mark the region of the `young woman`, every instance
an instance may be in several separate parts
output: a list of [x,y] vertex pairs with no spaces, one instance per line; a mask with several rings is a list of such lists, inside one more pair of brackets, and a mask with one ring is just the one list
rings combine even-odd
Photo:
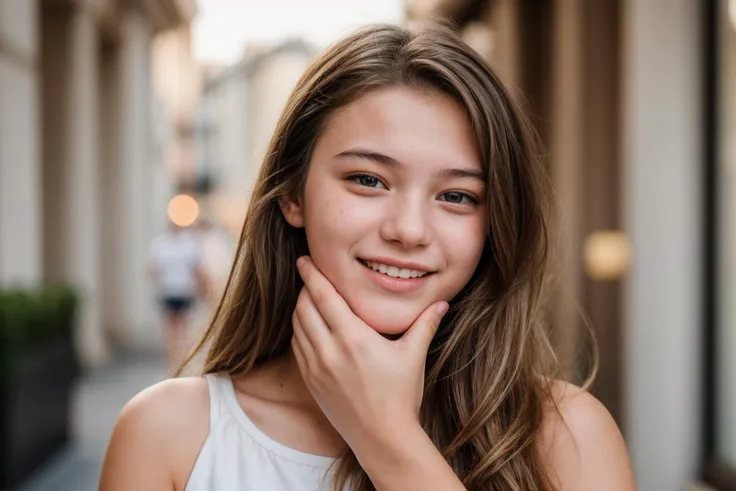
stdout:
[[554,359],[541,320],[547,265],[547,184],[525,121],[491,69],[452,32],[438,27],[415,33],[385,25],[363,30],[334,45],[307,70],[290,98],[268,149],[247,215],[232,273],[221,303],[198,349],[208,348],[203,377],[170,379],[140,393],[122,411],[112,436],[101,477],[101,490],[245,491],[250,490],[504,490],[627,491],[635,488],[622,436],[607,411],[586,391],[557,380]]

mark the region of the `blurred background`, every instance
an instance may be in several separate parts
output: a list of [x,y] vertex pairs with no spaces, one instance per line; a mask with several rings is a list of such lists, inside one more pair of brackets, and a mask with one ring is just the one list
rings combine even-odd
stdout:
[[[286,98],[303,70],[320,50],[357,26],[378,22],[418,25],[434,18],[449,18],[461,27],[464,38],[486,58],[531,115],[542,139],[561,210],[561,285],[552,315],[561,355],[573,378],[585,364],[579,357],[587,315],[600,345],[601,367],[593,392],[611,411],[625,435],[641,491],[697,489],[736,490],[736,0],[143,0],[0,0],[0,340],[0,490],[95,490],[103,454],[115,417],[128,399],[143,388],[167,377],[171,365],[204,329],[225,278],[255,175]],[[159,303],[167,267],[189,268],[197,301],[181,318],[162,313]],[[187,255],[184,237],[199,244],[194,261]]]

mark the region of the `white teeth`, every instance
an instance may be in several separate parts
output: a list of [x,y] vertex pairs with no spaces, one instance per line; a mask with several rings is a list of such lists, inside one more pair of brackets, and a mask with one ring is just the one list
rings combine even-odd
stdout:
[[366,261],[366,265],[373,270],[392,277],[408,279],[409,278],[421,278],[428,273],[425,272],[403,268],[401,269],[394,266],[390,266],[372,261]]

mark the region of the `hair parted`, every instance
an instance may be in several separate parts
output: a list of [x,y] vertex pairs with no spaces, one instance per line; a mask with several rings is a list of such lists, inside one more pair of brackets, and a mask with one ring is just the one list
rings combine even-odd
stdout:
[[[543,291],[548,285],[550,182],[538,157],[535,133],[494,72],[452,29],[437,25],[414,32],[393,25],[367,27],[334,44],[306,70],[289,98],[267,150],[244,223],[234,263],[223,296],[207,331],[183,365],[208,346],[203,372],[239,375],[288,350],[292,333],[291,318],[302,283],[295,265],[298,257],[309,253],[304,230],[288,226],[279,207],[279,200],[302,192],[316,140],[335,111],[371,91],[397,86],[444,94],[460,103],[474,134],[486,179],[489,226],[484,251],[472,279],[452,302],[428,353],[422,416],[424,428],[468,490],[551,491],[554,487],[535,444],[542,425],[543,411],[551,399],[550,380],[558,376],[558,365],[544,326]],[[351,452],[337,462],[335,490],[367,491],[375,489]]]

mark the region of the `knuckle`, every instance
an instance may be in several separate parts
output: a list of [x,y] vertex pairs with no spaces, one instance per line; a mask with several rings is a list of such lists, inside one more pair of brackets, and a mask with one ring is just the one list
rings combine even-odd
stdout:
[[333,350],[323,349],[320,353],[319,357],[319,361],[320,369],[326,373],[330,373],[337,369],[339,365],[339,357],[337,353]]
[[350,353],[360,353],[364,351],[366,346],[365,339],[364,337],[352,332],[346,332],[339,338],[342,345],[344,349]]
[[327,293],[324,288],[316,288],[311,295],[312,299],[317,306],[323,306],[327,302],[329,297]]

